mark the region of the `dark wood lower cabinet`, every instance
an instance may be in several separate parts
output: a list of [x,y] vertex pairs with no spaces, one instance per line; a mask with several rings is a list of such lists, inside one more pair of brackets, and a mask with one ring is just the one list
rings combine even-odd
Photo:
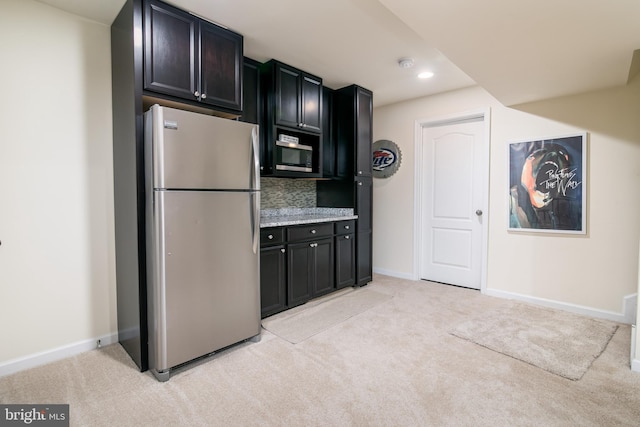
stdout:
[[311,299],[312,286],[311,288],[312,276],[311,266],[312,264],[312,248],[309,243],[305,242],[304,243],[288,244],[288,272],[287,276],[288,282],[288,290],[287,294],[288,300],[288,306],[291,307],[301,304]]
[[314,268],[313,293],[313,297],[317,297],[332,292],[335,288],[334,263],[334,245],[333,238],[332,237],[325,239],[316,241],[314,249]]
[[284,245],[277,245],[279,246],[263,247],[261,250],[260,260],[261,264],[260,268],[261,276],[260,282],[261,292],[261,312],[262,318],[284,310],[287,307],[286,302],[286,250]]
[[[334,222],[264,228],[261,230],[261,313],[263,318],[290,308],[303,304],[312,299],[345,287],[357,285],[357,236],[355,219]],[[371,263],[369,257],[367,263],[370,268]],[[369,281],[365,277],[363,285]]]
[[372,281],[372,232],[357,232],[356,257],[356,285],[363,286]]
[[336,236],[335,241],[336,263],[335,262],[336,274],[336,288],[339,289],[349,286],[353,286],[355,283],[355,234],[351,233],[346,235],[340,235]]
[[333,239],[330,237],[313,241],[297,243],[289,243],[288,248],[288,306],[292,307],[303,303],[313,298],[330,292],[335,289],[334,274],[334,258]]

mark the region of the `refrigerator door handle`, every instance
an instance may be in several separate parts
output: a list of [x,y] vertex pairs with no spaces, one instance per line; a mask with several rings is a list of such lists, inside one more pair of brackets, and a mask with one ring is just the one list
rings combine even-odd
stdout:
[[259,152],[258,129],[257,126],[252,129],[251,137],[252,139],[253,163],[253,187],[254,191],[252,194],[252,213],[251,211],[253,222],[253,253],[257,255],[259,246],[260,208],[260,175]]
[[259,244],[260,228],[260,192],[252,192],[251,195],[251,215],[253,223],[253,230],[252,241],[253,253],[256,254],[258,253]]
[[252,142],[253,166],[253,182],[252,188],[255,190],[260,190],[260,160],[259,155],[260,151],[259,144],[258,132],[258,128],[256,125],[252,130],[251,136]]

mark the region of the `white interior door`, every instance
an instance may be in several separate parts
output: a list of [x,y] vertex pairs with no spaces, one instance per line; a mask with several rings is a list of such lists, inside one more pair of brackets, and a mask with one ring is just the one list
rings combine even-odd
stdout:
[[483,220],[485,201],[485,192],[483,175],[485,151],[484,122],[482,118],[462,122],[422,127],[421,192],[421,237],[420,278],[427,280],[480,289],[483,257]]

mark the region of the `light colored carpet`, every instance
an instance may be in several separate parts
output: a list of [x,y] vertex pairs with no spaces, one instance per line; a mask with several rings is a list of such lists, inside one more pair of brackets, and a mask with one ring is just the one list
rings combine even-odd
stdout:
[[368,310],[375,306],[392,298],[392,295],[377,292],[367,288],[354,289],[349,287],[346,291],[330,295],[324,299],[308,305],[306,304],[293,310],[283,312],[262,320],[263,328],[276,335],[294,344],[299,343],[344,321]]
[[487,348],[523,361],[553,373],[572,380],[580,380],[593,362],[604,350],[619,326],[615,323],[557,310],[511,302],[460,324],[451,333]]
[[0,403],[70,403],[70,426],[110,427],[171,426],[332,426],[396,426],[481,427],[522,426],[567,427],[637,426],[640,419],[640,374],[631,371],[629,365],[631,326],[621,324],[607,347],[580,380],[573,381],[451,335],[450,330],[466,320],[477,317],[510,304],[507,300],[485,296],[476,291],[426,282],[419,282],[374,275],[374,281],[365,288],[394,297],[295,345],[265,330],[259,343],[247,342],[219,353],[161,384],[149,372],[139,373],[120,345],[111,345],[60,361],[0,378]]

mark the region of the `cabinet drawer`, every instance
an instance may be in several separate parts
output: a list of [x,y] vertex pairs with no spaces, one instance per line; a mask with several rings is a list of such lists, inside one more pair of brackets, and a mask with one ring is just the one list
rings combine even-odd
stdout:
[[335,234],[340,235],[352,233],[355,231],[355,220],[350,220],[346,221],[340,221],[335,223]]
[[284,237],[285,235],[283,227],[277,227],[275,228],[269,228],[261,229],[260,234],[260,238],[261,246],[267,246],[275,244],[279,244],[284,242]]
[[316,239],[333,235],[333,222],[328,223],[320,223],[288,227],[287,232],[287,241],[294,241]]

